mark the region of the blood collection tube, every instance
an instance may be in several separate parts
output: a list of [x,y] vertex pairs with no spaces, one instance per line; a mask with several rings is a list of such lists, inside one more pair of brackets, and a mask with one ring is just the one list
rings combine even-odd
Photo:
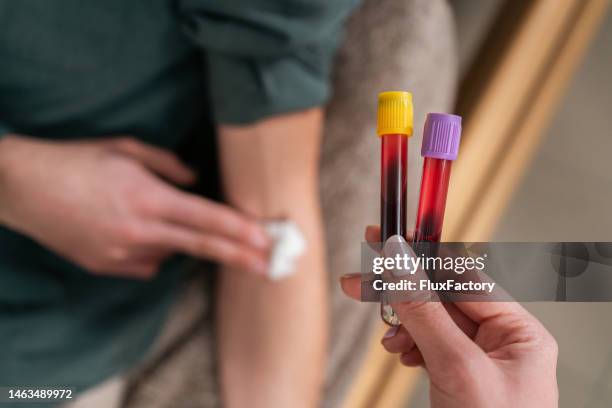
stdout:
[[[420,194],[413,243],[426,242],[439,242],[441,238],[445,207],[452,163],[457,158],[461,135],[461,116],[439,113],[429,113],[426,118],[421,149],[421,154],[424,158]],[[400,321],[391,307],[383,303],[382,315],[385,322],[391,325],[399,325]],[[427,252],[427,256],[436,256],[427,248],[423,248],[423,252]]]
[[[381,217],[380,222],[382,243],[394,235],[406,236],[406,203],[408,138],[413,134],[413,114],[412,95],[408,92],[384,92],[379,94],[378,107],[378,125],[377,132],[381,140],[382,147],[381,152]],[[386,304],[384,295],[381,302],[381,316],[385,322],[392,324],[393,322],[388,315],[393,310]]]
[[439,242],[441,238],[445,207],[452,162],[457,158],[461,134],[461,116],[439,113],[429,113],[425,123],[421,152],[424,160],[419,201],[414,234],[414,242]]

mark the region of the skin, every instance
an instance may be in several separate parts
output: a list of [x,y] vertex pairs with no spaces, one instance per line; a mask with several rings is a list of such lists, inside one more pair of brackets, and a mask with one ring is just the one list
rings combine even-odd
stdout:
[[[430,405],[437,408],[482,407],[558,407],[558,389],[556,379],[557,345],[554,339],[538,320],[516,302],[463,302],[451,303],[410,301],[392,304],[403,325],[388,330],[381,343],[388,352],[398,354],[401,363],[407,366],[423,366],[430,380]],[[359,276],[348,275],[341,278],[342,289],[351,299],[360,300],[361,285]],[[366,238],[369,242],[378,242],[380,238],[380,228],[376,227],[367,227]]]
[[312,110],[277,116],[246,127],[221,126],[219,130],[220,156],[226,197],[232,205],[247,214],[264,219],[289,219],[298,224],[307,242],[306,254],[302,256],[293,276],[274,282],[259,280],[245,274],[238,274],[230,267],[220,274],[217,311],[217,331],[220,356],[221,384],[224,407],[310,407],[319,406],[324,374],[327,342],[327,295],[324,255],[324,241],[319,204],[318,165],[322,118],[321,109]]
[[237,267],[252,274],[264,275],[267,267],[268,237],[256,221],[231,208],[179,190],[174,184],[185,185],[194,181],[196,176],[171,153],[127,137],[118,137],[95,141],[51,141],[9,134],[0,140],[0,224],[22,233],[93,273],[148,280],[155,275],[163,261],[175,253],[183,253]]

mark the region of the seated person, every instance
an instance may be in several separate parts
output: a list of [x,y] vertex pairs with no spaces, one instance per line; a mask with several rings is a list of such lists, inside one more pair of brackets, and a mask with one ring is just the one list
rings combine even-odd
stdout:
[[[160,0],[148,3],[116,0],[97,2],[66,1],[60,5],[34,0],[0,1],[0,212],[0,384],[76,387],[79,394],[140,364],[156,339],[186,271],[184,255],[220,263],[216,292],[222,397],[226,406],[315,406],[320,400],[327,338],[325,273],[317,171],[323,106],[329,93],[329,70],[343,22],[355,1],[264,1]],[[293,276],[281,282],[265,281],[270,243],[259,221],[278,218],[294,220],[305,236],[308,247]],[[215,202],[222,188],[226,203]]]

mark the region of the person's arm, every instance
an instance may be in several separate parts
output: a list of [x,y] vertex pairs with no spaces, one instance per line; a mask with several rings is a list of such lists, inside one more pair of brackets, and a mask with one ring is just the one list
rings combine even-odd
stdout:
[[223,396],[227,406],[317,406],[323,378],[327,320],[326,290],[324,282],[323,238],[318,200],[317,164],[322,118],[321,109],[330,94],[329,80],[333,59],[344,21],[358,0],[281,0],[237,0],[226,2],[215,0],[177,0],[177,10],[184,23],[184,30],[205,56],[207,81],[213,118],[217,122],[225,191],[231,205],[260,218],[287,218],[297,223],[306,237],[308,248],[298,267],[295,275],[282,282],[259,282],[228,271],[222,272],[218,298],[218,329]]
[[226,407],[271,407],[276,406],[309,407],[318,406],[322,387],[327,339],[327,293],[324,262],[324,245],[318,194],[318,162],[322,116],[320,108],[265,119],[250,126],[219,126],[219,138],[224,190],[229,202],[240,210],[262,219],[285,219],[297,222],[307,241],[307,250],[300,260],[294,275],[281,281],[264,281],[226,269],[221,273],[217,301],[217,318],[223,400]]

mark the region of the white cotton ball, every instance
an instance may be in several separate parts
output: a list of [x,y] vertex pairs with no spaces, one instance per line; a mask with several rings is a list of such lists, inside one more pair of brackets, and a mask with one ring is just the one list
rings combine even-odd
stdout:
[[272,221],[264,223],[264,227],[273,242],[271,250],[268,277],[273,280],[278,280],[291,275],[295,272],[296,264],[297,260],[304,252],[306,248],[306,241],[299,227],[293,221]]

